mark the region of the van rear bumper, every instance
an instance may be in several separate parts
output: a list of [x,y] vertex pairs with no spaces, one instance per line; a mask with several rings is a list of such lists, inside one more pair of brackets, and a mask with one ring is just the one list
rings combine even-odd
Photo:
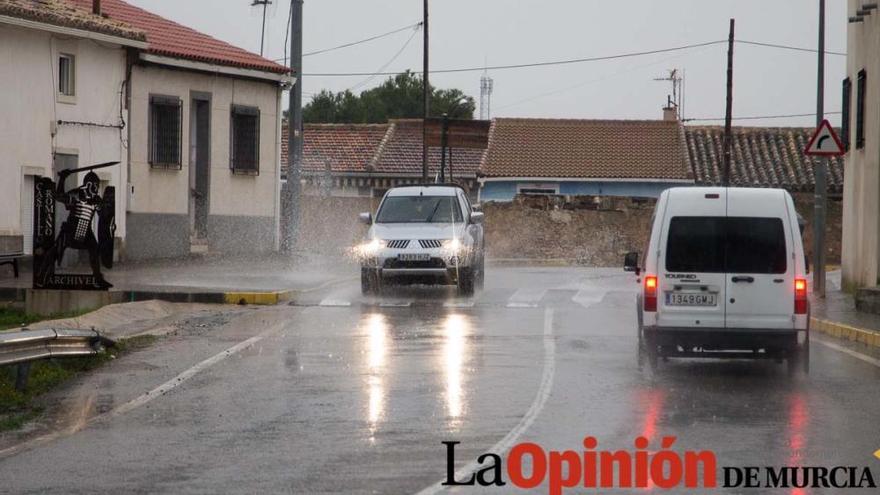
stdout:
[[704,328],[700,329],[669,327],[645,327],[645,336],[658,346],[675,349],[679,347],[685,352],[690,352],[697,348],[706,351],[748,351],[752,352],[762,349],[769,351],[787,351],[797,347],[799,330],[793,329],[750,329]]

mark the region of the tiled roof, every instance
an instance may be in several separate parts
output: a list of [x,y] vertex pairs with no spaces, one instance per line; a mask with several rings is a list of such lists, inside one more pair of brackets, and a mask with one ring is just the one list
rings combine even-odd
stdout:
[[[257,70],[281,74],[289,72],[288,68],[257,55],[135,6],[129,4],[121,0],[102,0],[102,13],[111,19],[124,22],[144,32],[149,45],[148,52],[152,54],[190,60],[212,64]],[[85,8],[91,8],[92,0],[65,0]]]
[[[778,187],[794,191],[812,191],[814,187],[813,160],[803,154],[814,129],[800,128],[734,128],[731,167],[731,184],[741,186]],[[686,127],[685,131],[690,162],[698,184],[720,184],[722,160],[723,127]],[[831,192],[842,192],[844,171],[842,158],[834,158],[829,161],[828,187]]]
[[[303,171],[308,172],[325,172],[326,162],[330,163],[332,173],[359,173],[366,172],[389,128],[389,124],[356,125],[352,124],[306,124],[304,130]],[[288,153],[287,126],[285,121],[282,131],[282,168],[286,170]]]
[[64,0],[0,0],[0,15],[24,19],[41,23],[77,29],[139,41],[145,41],[144,33],[124,23],[92,14],[89,1],[89,9],[83,9],[71,4]]
[[[407,176],[420,177],[422,173],[422,120],[393,120],[388,124],[305,124],[304,129],[303,172],[324,172],[326,159],[330,159],[332,171],[338,173],[371,173],[392,176]],[[476,149],[452,148],[452,165],[453,177],[476,177],[484,151]],[[429,152],[429,173],[432,177],[439,172],[441,157],[440,147],[430,147]],[[285,121],[282,132],[282,170],[287,171],[288,153],[288,140],[287,125]]]
[[576,120],[499,118],[494,121],[490,135],[490,142],[482,169],[484,175],[494,177],[598,178],[619,179],[656,179],[687,180],[693,175],[687,165],[680,126],[676,121]]
[[[392,120],[392,128],[386,141],[383,145],[379,155],[375,161],[373,171],[378,173],[389,174],[422,175],[423,133],[423,125],[421,120]],[[479,169],[484,150],[467,148],[450,148],[452,155],[451,159],[453,176],[475,177]],[[441,147],[430,147],[428,157],[429,175],[434,176],[439,172],[441,161]],[[447,156],[447,165],[450,157]]]

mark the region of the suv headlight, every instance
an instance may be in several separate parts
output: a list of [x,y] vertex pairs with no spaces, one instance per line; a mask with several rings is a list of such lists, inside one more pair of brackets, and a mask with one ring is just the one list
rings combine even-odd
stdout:
[[364,257],[369,257],[377,255],[379,251],[387,245],[386,241],[378,239],[371,239],[373,240],[368,240],[359,245],[357,249],[358,253],[359,254]]
[[457,238],[454,238],[443,241],[443,248],[452,254],[458,254],[466,250],[467,246],[463,241]]

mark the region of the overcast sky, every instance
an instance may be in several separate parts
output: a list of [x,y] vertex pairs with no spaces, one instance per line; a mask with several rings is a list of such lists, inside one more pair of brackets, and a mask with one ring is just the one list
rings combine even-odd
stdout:
[[[431,8],[431,66],[435,69],[528,63],[647,51],[727,39],[729,18],[736,18],[737,39],[816,48],[819,0],[433,0]],[[670,88],[669,83],[653,81],[674,67],[686,71],[685,112],[688,118],[723,117],[726,69],[726,44],[678,52],[562,66],[490,71],[496,87],[492,99],[493,117],[658,119]],[[816,55],[740,44],[736,46],[734,116],[814,113],[816,97]],[[422,0],[306,0],[304,7],[304,52],[309,52],[381,34],[418,22],[422,15]],[[127,0],[132,3],[246,49],[260,52],[260,11],[244,0]],[[403,50],[386,70],[421,69],[422,35],[406,31],[373,42],[304,59],[304,73],[375,72]],[[267,58],[282,58],[289,0],[279,0],[270,8],[266,39]],[[846,0],[828,0],[827,50],[846,51]],[[382,76],[365,83],[365,77],[304,77],[304,99],[324,88],[338,91],[361,85],[359,91],[381,83]],[[840,82],[845,72],[845,56],[827,56],[826,111],[840,111]],[[459,88],[478,100],[481,72],[432,75],[433,85]],[[738,125],[813,126],[813,117],[742,122]],[[832,123],[839,124],[839,115],[830,115]]]

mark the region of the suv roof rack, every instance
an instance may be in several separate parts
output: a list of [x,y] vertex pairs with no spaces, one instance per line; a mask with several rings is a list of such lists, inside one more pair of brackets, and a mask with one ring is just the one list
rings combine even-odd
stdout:
[[412,184],[400,186],[398,187],[408,187],[406,186],[413,187],[452,187],[460,189],[464,191],[466,190],[461,184],[455,183],[415,183],[417,184]]

